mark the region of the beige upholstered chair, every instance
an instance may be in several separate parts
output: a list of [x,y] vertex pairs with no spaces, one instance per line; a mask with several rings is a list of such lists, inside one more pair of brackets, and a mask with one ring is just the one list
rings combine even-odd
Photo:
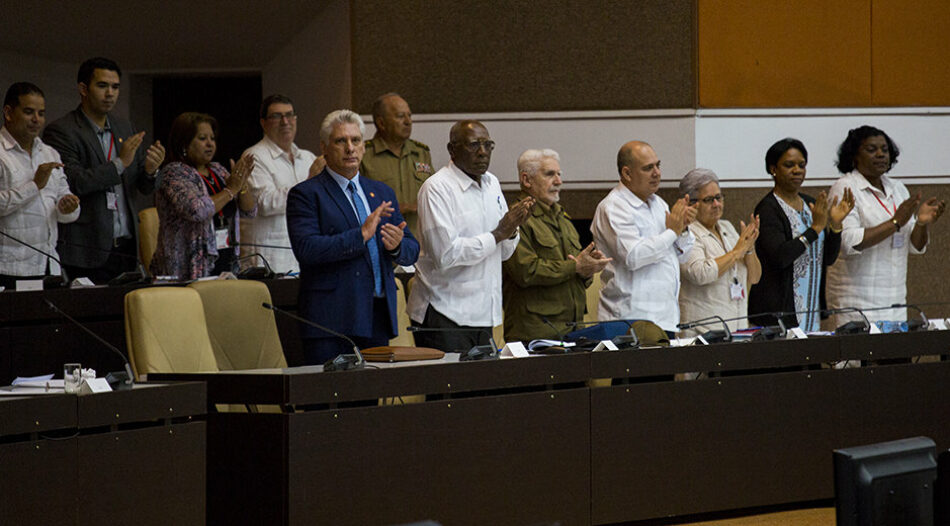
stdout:
[[142,209],[138,214],[139,220],[139,250],[142,263],[146,271],[150,273],[150,263],[156,250],[159,228],[159,219],[156,207]]
[[597,272],[593,277],[592,284],[586,289],[586,295],[587,313],[584,318],[584,322],[593,321],[597,321],[600,291],[602,286],[601,279],[601,272]]
[[125,330],[130,362],[137,379],[142,380],[149,372],[210,372],[218,370],[207,331],[201,299],[195,290],[183,287],[154,287],[134,290],[125,296]]
[[411,323],[406,307],[406,295],[403,291],[402,281],[399,279],[395,279],[397,300],[397,328],[398,332],[397,336],[389,341],[389,346],[414,346],[414,340],[412,334],[406,329]]
[[286,368],[287,364],[282,348],[273,312],[262,307],[263,302],[271,303],[271,298],[267,286],[259,281],[247,280],[214,280],[190,283],[188,287],[198,292],[204,307],[204,317],[217,365],[220,370],[234,370],[268,368]]

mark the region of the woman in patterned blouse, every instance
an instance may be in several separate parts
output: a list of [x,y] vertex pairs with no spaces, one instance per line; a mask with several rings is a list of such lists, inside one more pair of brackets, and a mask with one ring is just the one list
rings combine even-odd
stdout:
[[178,116],[172,124],[168,145],[167,163],[161,170],[156,202],[160,223],[157,248],[151,263],[151,271],[154,276],[174,276],[180,280],[190,280],[236,269],[236,244],[239,238],[239,217],[253,217],[257,211],[256,202],[245,184],[253,166],[253,158],[246,154],[236,163],[232,162],[231,174],[220,164],[212,161],[216,151],[217,121],[209,115],[191,112],[187,112]]

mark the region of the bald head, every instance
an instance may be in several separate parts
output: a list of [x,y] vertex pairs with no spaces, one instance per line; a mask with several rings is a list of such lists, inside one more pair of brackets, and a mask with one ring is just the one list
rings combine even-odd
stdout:
[[447,147],[453,162],[456,166],[471,177],[478,178],[488,170],[494,145],[487,129],[481,122],[474,120],[463,120],[454,124],[450,130],[449,142]]
[[648,143],[640,141],[630,141],[622,146],[618,153],[617,161],[621,182],[642,200],[646,200],[658,189],[661,177],[660,162],[654,150]]

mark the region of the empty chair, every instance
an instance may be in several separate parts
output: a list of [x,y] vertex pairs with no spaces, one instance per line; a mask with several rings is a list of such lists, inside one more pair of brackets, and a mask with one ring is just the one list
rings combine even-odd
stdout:
[[142,209],[138,214],[139,220],[139,250],[142,264],[146,272],[151,273],[150,268],[150,263],[156,249],[159,229],[159,219],[156,207]]
[[396,278],[397,310],[397,328],[398,332],[397,336],[389,341],[389,345],[394,346],[414,346],[414,340],[411,333],[406,329],[411,323],[406,307],[406,295],[403,290],[403,285],[401,280]]
[[154,287],[134,290],[126,294],[124,311],[125,329],[130,362],[137,379],[142,380],[149,372],[212,372],[218,369],[206,327],[204,311],[200,297],[195,290],[182,287]]
[[271,303],[271,297],[267,286],[262,282],[250,280],[211,280],[191,283],[187,286],[198,292],[204,307],[204,317],[217,365],[220,370],[233,370],[287,367],[273,311],[263,308],[262,303]]

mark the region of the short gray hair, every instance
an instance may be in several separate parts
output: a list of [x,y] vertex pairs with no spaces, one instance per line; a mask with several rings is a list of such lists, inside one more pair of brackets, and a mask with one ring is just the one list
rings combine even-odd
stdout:
[[331,134],[335,125],[344,124],[356,124],[359,128],[361,135],[365,137],[365,125],[361,117],[353,111],[346,109],[340,109],[332,112],[327,115],[322,122],[320,130],[320,140],[324,143],[328,143]]
[[519,157],[517,161],[517,166],[519,177],[522,172],[526,172],[530,175],[536,174],[540,168],[540,166],[544,159],[551,158],[560,163],[560,158],[558,153],[551,149],[530,149],[523,152]]
[[684,175],[679,184],[679,195],[688,195],[690,199],[696,199],[700,189],[712,182],[719,183],[718,177],[712,170],[705,168],[695,168]]

